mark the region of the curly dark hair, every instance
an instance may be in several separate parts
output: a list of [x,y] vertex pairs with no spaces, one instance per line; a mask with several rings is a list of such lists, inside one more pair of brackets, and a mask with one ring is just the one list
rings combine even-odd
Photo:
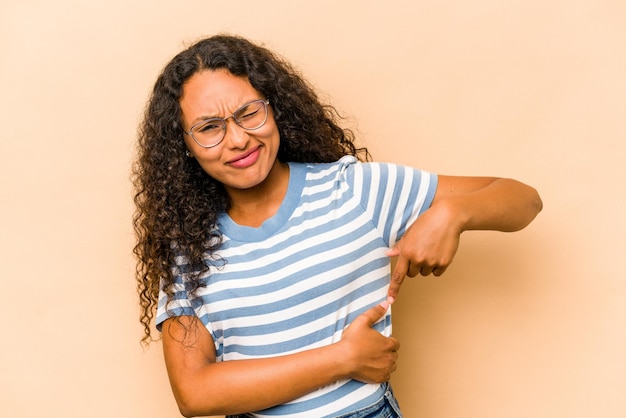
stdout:
[[322,104],[312,86],[287,62],[268,49],[237,36],[218,35],[198,41],[174,57],[159,75],[147,104],[143,120],[138,129],[137,157],[131,174],[135,190],[134,200],[136,208],[132,223],[138,240],[133,252],[137,258],[136,275],[141,310],[140,321],[144,329],[143,343],[147,343],[152,340],[150,324],[155,314],[160,288],[164,290],[171,301],[174,276],[174,257],[183,253],[188,259],[194,273],[189,291],[193,292],[200,286],[198,276],[205,271],[214,260],[212,255],[221,244],[221,234],[215,227],[218,215],[229,208],[228,196],[221,184],[209,176],[194,159],[186,156],[179,101],[184,83],[196,73],[207,70],[227,69],[233,75],[246,77],[255,89],[270,100],[280,137],[278,159],[282,162],[333,162],[345,155],[353,155],[362,160],[370,160],[368,149],[355,147],[353,131],[338,126],[341,117],[333,106]]

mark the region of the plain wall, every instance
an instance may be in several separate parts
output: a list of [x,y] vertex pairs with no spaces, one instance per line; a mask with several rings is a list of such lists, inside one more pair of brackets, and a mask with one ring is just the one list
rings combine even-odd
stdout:
[[342,112],[376,159],[408,164],[443,174],[513,176],[538,188],[546,206],[535,222],[519,233],[465,232],[456,260],[443,277],[407,280],[395,308],[395,333],[402,342],[400,369],[393,376],[394,387],[407,417],[456,418],[626,417],[626,265],[624,257],[626,173],[624,166],[626,130],[626,3],[621,0],[335,1],[300,2],[287,0],[221,2],[209,1],[42,1],[4,0],[0,2],[0,244],[1,276],[0,415],[10,417],[179,417],[169,386],[159,343],[142,350],[133,272],[132,192],[129,177],[136,129],[147,97],[160,69],[177,51],[200,37],[221,32],[237,33],[264,43],[289,59]]

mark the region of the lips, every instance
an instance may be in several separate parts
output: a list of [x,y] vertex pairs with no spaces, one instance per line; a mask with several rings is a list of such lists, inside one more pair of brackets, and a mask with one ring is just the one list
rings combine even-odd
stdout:
[[245,168],[250,166],[254,164],[258,159],[260,152],[260,145],[246,152],[241,154],[227,162],[228,165],[238,168]]

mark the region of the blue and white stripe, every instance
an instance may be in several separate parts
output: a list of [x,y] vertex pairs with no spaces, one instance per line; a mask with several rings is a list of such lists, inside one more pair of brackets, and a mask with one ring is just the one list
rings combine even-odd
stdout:
[[[157,325],[172,315],[197,315],[214,338],[218,361],[268,357],[293,353],[323,346],[339,341],[343,331],[358,315],[384,299],[389,281],[389,259],[385,253],[420,214],[429,207],[436,189],[437,179],[433,174],[398,165],[378,163],[360,163],[353,157],[345,157],[336,163],[324,164],[290,163],[290,180],[287,195],[277,213],[258,228],[237,225],[225,214],[220,217],[218,225],[225,238],[218,255],[226,262],[201,276],[205,285],[191,299],[185,291],[184,275],[176,276],[176,298],[167,306],[162,292],[157,318]],[[351,381],[341,381],[286,404],[252,414],[258,417],[291,417],[334,416],[367,406],[383,396],[380,386]],[[387,336],[391,334],[391,318],[391,312],[374,327]],[[176,271],[185,271],[185,257],[179,257]]]

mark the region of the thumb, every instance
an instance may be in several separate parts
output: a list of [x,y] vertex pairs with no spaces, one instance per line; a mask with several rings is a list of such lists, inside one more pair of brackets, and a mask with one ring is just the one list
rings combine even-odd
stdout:
[[363,318],[366,323],[370,327],[383,318],[389,308],[389,304],[388,300],[384,300],[384,301],[369,309],[360,315],[359,317]]

